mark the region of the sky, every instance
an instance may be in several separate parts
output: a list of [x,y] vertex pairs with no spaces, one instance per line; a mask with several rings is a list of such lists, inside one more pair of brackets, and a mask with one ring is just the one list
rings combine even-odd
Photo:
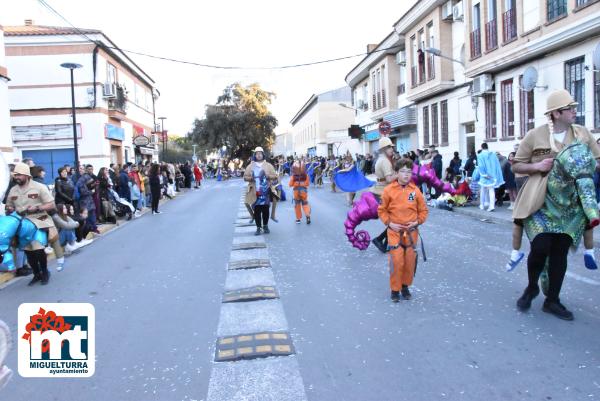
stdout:
[[[154,55],[214,65],[254,67],[269,67],[304,63],[364,53],[368,43],[380,43],[393,29],[393,24],[417,1],[413,0],[371,0],[367,2],[355,0],[305,0],[299,3],[279,0],[186,1],[182,0],[44,0],[76,27],[100,29],[120,48]],[[312,95],[345,86],[344,78],[363,57],[314,66],[282,70],[218,70],[168,62],[130,54],[131,58],[154,79],[161,96],[156,105],[157,116],[166,116],[165,127],[172,134],[183,136],[190,131],[195,118],[202,118],[206,104],[213,104],[226,86],[237,81],[245,85],[256,82],[277,95],[270,108],[279,122],[276,132],[280,134],[291,127],[290,120]],[[3,0],[0,25],[23,25],[25,19],[32,19],[36,25],[69,26],[35,0]]]

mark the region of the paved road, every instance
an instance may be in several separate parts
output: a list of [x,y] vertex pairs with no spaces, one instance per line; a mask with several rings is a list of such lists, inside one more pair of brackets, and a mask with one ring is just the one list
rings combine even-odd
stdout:
[[[308,400],[589,400],[600,399],[600,343],[597,338],[600,327],[600,310],[597,305],[600,277],[584,269],[580,252],[570,256],[570,271],[563,290],[563,302],[575,312],[575,322],[563,322],[541,311],[541,299],[536,300],[529,314],[518,313],[514,305],[526,282],[525,266],[506,274],[503,267],[509,254],[510,232],[506,225],[490,224],[450,212],[434,210],[422,231],[430,261],[419,265],[411,302],[390,303],[386,258],[373,248],[363,252],[352,249],[343,235],[342,224],[346,210],[343,196],[320,188],[309,193],[313,209],[313,225],[295,225],[291,202],[281,204],[278,224],[271,223],[272,234],[266,237],[273,271],[289,329],[293,337],[301,376]],[[0,400],[62,399],[119,400],[204,400],[207,396],[225,278],[241,191],[240,181],[212,183],[167,205],[162,216],[146,216],[113,232],[69,259],[65,272],[54,274],[49,286],[29,288],[24,280],[1,291],[0,317],[15,328],[17,306],[23,302],[92,302],[96,308],[98,338],[96,375],[91,379],[24,379],[17,376],[0,394]],[[377,221],[365,225],[373,235],[382,228]],[[16,351],[11,352],[7,363],[16,369]]]

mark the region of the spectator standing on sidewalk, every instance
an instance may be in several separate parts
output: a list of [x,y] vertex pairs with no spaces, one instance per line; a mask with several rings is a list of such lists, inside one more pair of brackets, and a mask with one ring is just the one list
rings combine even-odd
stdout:
[[120,170],[118,184],[118,191],[119,197],[126,199],[129,202],[131,202],[131,193],[129,184],[129,180],[128,167],[126,166],[122,166],[124,167]]
[[162,213],[158,210],[161,193],[161,175],[159,165],[155,163],[151,166],[149,174],[149,183],[151,195],[151,206],[153,215],[156,214],[160,214]]
[[55,180],[55,185],[54,189],[55,193],[55,202],[58,204],[73,205],[74,203],[73,195],[74,189],[74,185],[68,176],[67,168],[61,166],[58,170],[58,176]]
[[[50,217],[47,212],[55,209],[54,200],[47,187],[32,180],[29,166],[23,163],[16,163],[14,171],[14,179],[17,185],[12,188],[8,194],[6,207],[8,213],[15,211],[20,214],[25,216],[35,224],[37,228],[47,231],[49,240],[51,240],[58,234]],[[44,285],[48,283],[50,277],[47,267],[47,256],[44,250],[45,246],[36,241],[34,241],[25,247],[28,262],[31,266],[35,275],[28,285],[32,285],[40,281]]]
[[100,233],[99,232],[96,225],[96,208],[95,203],[93,198],[95,191],[95,180],[88,173],[84,173],[77,182],[77,189],[79,193],[79,207],[81,210],[86,209],[88,214],[87,220],[92,231]]

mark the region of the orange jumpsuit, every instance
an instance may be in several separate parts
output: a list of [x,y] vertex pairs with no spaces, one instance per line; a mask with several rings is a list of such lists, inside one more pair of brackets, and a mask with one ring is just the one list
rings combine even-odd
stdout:
[[293,188],[293,195],[295,206],[295,211],[296,219],[300,220],[302,216],[302,208],[304,211],[305,216],[310,217],[311,210],[308,201],[308,189],[310,182],[308,174],[302,174],[300,175],[292,175],[291,180],[290,178],[289,186]]
[[[428,211],[424,197],[420,190],[411,182],[405,186],[400,185],[397,181],[386,186],[382,195],[382,200],[378,210],[379,217],[386,226],[391,223],[406,224],[416,221],[420,225],[424,223],[428,215]],[[403,285],[410,286],[413,282],[417,256],[415,249],[418,242],[418,230],[396,232],[389,228],[387,229],[388,244],[391,248],[389,257],[390,285],[392,291],[400,291]]]

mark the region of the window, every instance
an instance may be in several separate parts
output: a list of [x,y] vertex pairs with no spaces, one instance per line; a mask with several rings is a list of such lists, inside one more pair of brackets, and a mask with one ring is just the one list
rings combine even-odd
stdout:
[[423,109],[423,144],[424,146],[428,146],[430,144],[429,139],[429,110],[428,106],[424,106]]
[[371,80],[372,96],[372,109],[375,110],[377,109],[376,96],[377,89],[376,88],[376,72],[372,72]]
[[581,125],[585,125],[585,85],[584,56],[565,62],[565,89],[569,91],[571,95],[578,104],[577,109],[576,119],[575,123]]
[[589,4],[593,3],[596,0],[576,0],[576,7],[581,7],[586,5]]
[[496,99],[495,94],[484,94],[485,110],[486,132],[486,139],[496,139]]
[[381,68],[380,83],[382,102],[382,106],[384,109],[387,105],[386,97],[385,82],[386,82],[385,75],[385,65],[382,65]]
[[398,95],[404,94],[406,90],[406,67],[403,65],[399,65],[399,78]]
[[[427,54],[427,76],[429,80],[430,80],[435,78],[435,71],[434,54]],[[433,24],[431,21],[427,26],[427,34],[428,32],[427,41],[428,42],[427,47],[432,48],[436,48],[435,40]]]
[[424,39],[424,34],[423,30],[418,32],[418,48],[417,52],[418,64],[418,73],[419,83],[424,83],[426,79],[425,55],[424,50],[425,46]]
[[106,83],[113,84],[117,82],[116,69],[117,68],[113,65],[109,63],[107,63],[107,78]]
[[538,26],[540,22],[540,1],[522,1],[523,15],[523,31],[528,32],[532,30]]
[[378,69],[376,73],[376,95],[377,105],[377,109],[379,109],[382,107],[381,90],[381,71]]
[[497,36],[497,13],[496,0],[488,0],[488,4],[486,28],[486,50],[489,51],[494,49],[498,47]]
[[[534,90],[528,91],[528,92],[524,90],[519,88],[520,96],[520,138],[523,138],[529,130],[533,129],[535,121],[534,118]],[[522,83],[523,76],[521,75],[519,79],[519,85],[522,89]]]
[[503,15],[503,38],[504,42],[511,41],[517,37],[517,32],[516,9],[516,0],[505,0],[505,11]]
[[431,140],[433,144],[437,146],[439,145],[438,127],[438,105],[439,104],[435,103],[431,105],[431,132],[432,136]]
[[447,100],[440,101],[441,124],[441,146],[447,146],[449,138],[448,125],[448,104]]
[[470,40],[471,58],[476,58],[481,56],[481,43],[480,20],[481,16],[480,11],[480,4],[478,3],[473,6],[472,21],[472,30],[470,34]]
[[595,104],[594,111],[594,128],[600,129],[600,74],[597,70],[594,74],[594,106]]
[[501,82],[501,102],[502,108],[501,112],[502,116],[502,138],[514,138],[514,112],[513,89],[513,80],[509,79]]
[[416,41],[416,37],[412,36],[410,40],[411,42],[411,64],[412,62],[411,69],[411,87],[414,87],[413,88],[417,86],[417,70],[418,58]]
[[547,21],[550,22],[566,15],[567,13],[567,0],[547,0]]

